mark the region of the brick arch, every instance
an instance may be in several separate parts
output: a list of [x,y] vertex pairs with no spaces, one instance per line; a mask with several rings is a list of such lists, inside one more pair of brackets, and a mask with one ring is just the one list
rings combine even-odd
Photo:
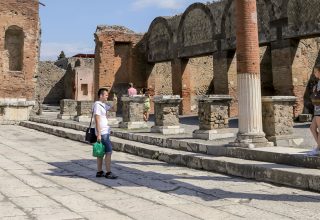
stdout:
[[20,27],[15,25],[12,25],[7,28],[5,32],[5,41],[4,48],[7,52],[7,56],[8,68],[9,71],[22,71],[23,67],[23,58],[24,38],[24,33],[23,28]]
[[[204,4],[200,3],[194,3],[187,8],[183,14],[180,20],[177,33],[177,42],[179,50],[191,46],[195,46],[207,44],[206,50],[198,50],[194,56],[204,54],[209,52],[208,50],[213,53],[213,44],[215,32],[215,21],[209,7]],[[209,29],[202,30],[202,33],[200,33],[204,38],[197,39],[193,39],[193,40],[188,42],[185,38],[185,26],[189,15],[192,16],[191,13],[195,10],[200,10],[203,14],[208,19],[209,23]],[[189,35],[192,40],[192,35],[198,31],[194,28],[202,25],[190,25],[191,29],[188,31],[190,31]],[[206,33],[208,32],[207,36],[203,34],[201,34],[205,32]]]
[[172,44],[173,46],[173,33],[170,26],[169,25],[167,19],[163,17],[156,17],[152,22],[149,27],[147,37],[147,47],[148,61],[154,62],[156,61],[160,61],[169,60],[173,59]]

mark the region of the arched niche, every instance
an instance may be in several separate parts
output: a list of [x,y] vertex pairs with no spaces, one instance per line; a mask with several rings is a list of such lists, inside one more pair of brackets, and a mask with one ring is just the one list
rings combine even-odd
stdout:
[[157,62],[162,61],[169,60],[173,58],[172,47],[172,37],[173,35],[171,30],[166,19],[162,17],[156,17],[158,18],[154,19],[149,28],[148,32],[147,47],[148,61],[151,62]]
[[5,48],[7,56],[8,64],[9,71],[22,71],[23,65],[23,56],[24,38],[24,34],[23,29],[17,26],[9,26],[5,33]]
[[214,48],[214,35],[215,25],[214,21],[213,16],[209,8],[205,5],[201,3],[196,3],[189,6],[183,14],[180,21],[178,29],[178,39],[179,57],[190,57],[209,53],[213,52]]

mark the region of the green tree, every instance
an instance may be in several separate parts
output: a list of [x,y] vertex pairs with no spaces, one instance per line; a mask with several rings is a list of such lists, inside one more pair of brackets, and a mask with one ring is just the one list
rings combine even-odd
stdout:
[[61,51],[60,55],[58,56],[58,60],[65,58],[66,58],[64,51]]

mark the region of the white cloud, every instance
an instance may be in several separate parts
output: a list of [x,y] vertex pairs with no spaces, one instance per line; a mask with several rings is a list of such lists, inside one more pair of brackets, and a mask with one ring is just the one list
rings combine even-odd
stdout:
[[94,48],[93,48],[88,45],[81,43],[68,43],[48,42],[42,42],[41,45],[40,56],[40,60],[44,61],[47,60],[56,60],[62,50],[63,51],[67,57],[72,56],[79,53],[94,53]]
[[135,0],[132,5],[133,10],[137,10],[149,7],[155,7],[169,9],[178,9],[185,5],[184,0]]

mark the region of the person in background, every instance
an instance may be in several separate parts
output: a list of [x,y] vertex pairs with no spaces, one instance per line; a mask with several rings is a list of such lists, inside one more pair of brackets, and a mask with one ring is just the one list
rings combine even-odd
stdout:
[[314,116],[311,124],[310,127],[311,132],[317,144],[317,146],[312,149],[313,150],[308,153],[309,156],[318,156],[320,153],[320,79],[320,64],[319,64],[315,66],[314,70],[314,74],[318,81],[318,82],[313,88],[313,92],[311,96],[311,99],[314,106]]
[[105,175],[102,169],[103,159],[104,158],[101,158],[97,157],[97,170],[96,177],[100,177],[104,176],[106,178],[111,179],[115,179],[118,177],[112,173],[111,170],[111,163],[112,145],[110,139],[110,128],[108,124],[107,113],[112,107],[111,106],[106,104],[106,102],[108,98],[108,90],[104,88],[100,88],[98,92],[98,96],[99,100],[94,103],[93,110],[95,122],[95,132],[97,137],[97,141],[102,143],[105,147],[105,161],[106,171]]
[[143,91],[143,93],[146,97],[145,101],[144,102],[144,110],[143,115],[144,121],[146,121],[147,122],[149,118],[150,104],[150,92],[147,90],[149,89],[143,88],[142,93]]
[[128,93],[129,96],[137,95],[137,90],[133,87],[133,83],[130,82],[129,84]]

